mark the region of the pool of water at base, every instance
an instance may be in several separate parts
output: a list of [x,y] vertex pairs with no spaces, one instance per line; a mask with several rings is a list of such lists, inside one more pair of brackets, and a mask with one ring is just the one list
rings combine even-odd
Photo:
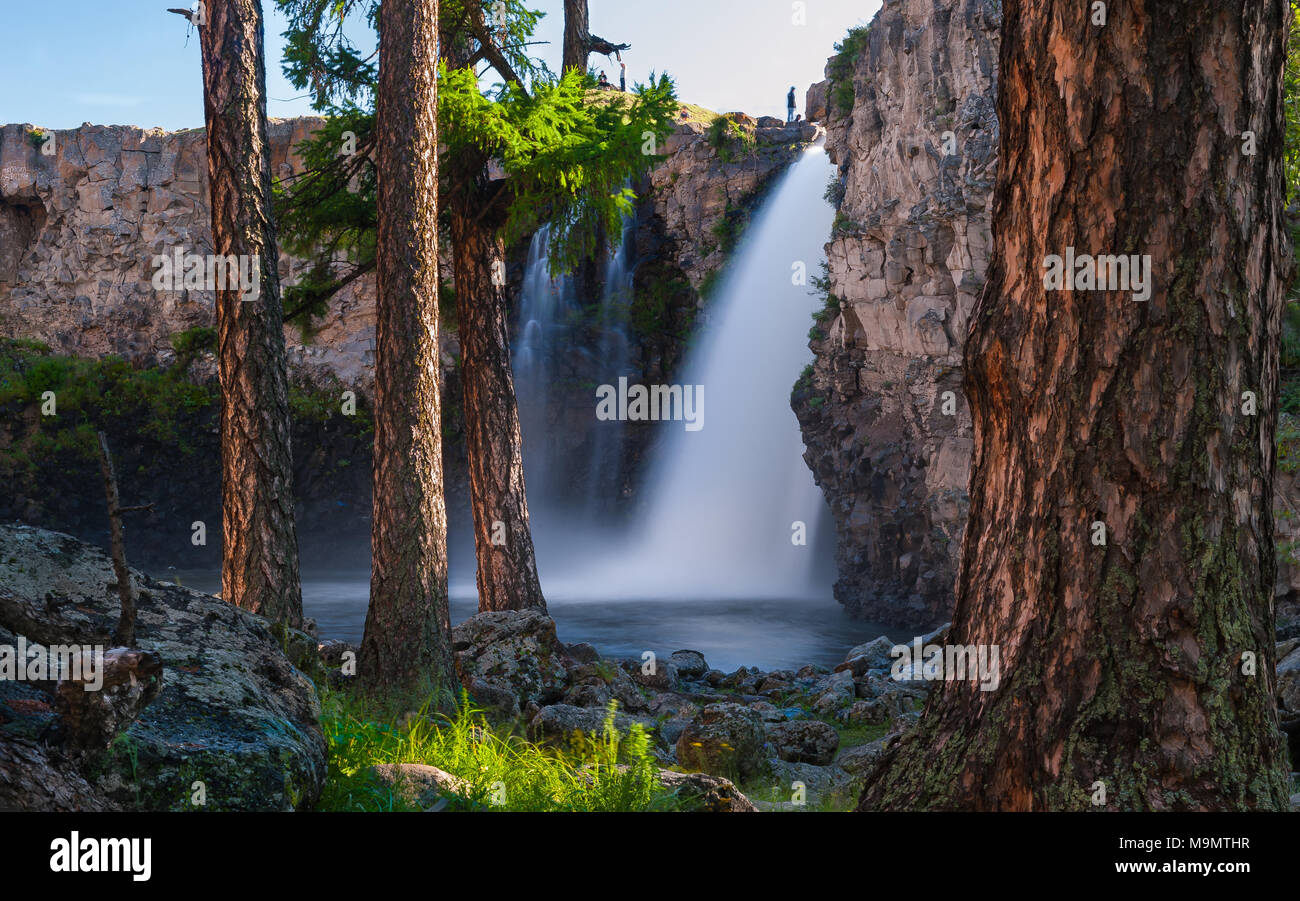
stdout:
[[[686,647],[702,652],[712,667],[728,672],[743,666],[771,669],[795,669],[809,663],[832,667],[842,661],[848,649],[884,634],[903,642],[912,636],[846,615],[835,600],[668,599],[577,601],[548,597],[549,614],[555,619],[560,640],[566,643],[589,642],[605,657],[639,657],[647,649],[661,656]],[[304,615],[316,621],[320,636],[358,643],[363,633],[369,590],[368,578],[353,572],[316,572],[303,575]],[[157,577],[207,592],[220,592],[219,571],[170,571]],[[451,587],[451,618],[454,626],[477,612],[473,586]]]

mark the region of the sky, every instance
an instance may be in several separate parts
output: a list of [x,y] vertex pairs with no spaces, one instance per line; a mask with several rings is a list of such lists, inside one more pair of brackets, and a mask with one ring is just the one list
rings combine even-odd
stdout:
[[[0,20],[5,23],[5,52],[0,55],[0,124],[17,122],[55,129],[74,128],[82,124],[126,124],[175,130],[204,125],[198,39],[184,19],[164,10],[188,5],[189,0],[0,0]],[[590,0],[590,31],[613,42],[633,45],[624,55],[629,82],[644,81],[652,70],[673,75],[681,99],[722,112],[740,110],[752,114],[785,116],[785,96],[791,84],[796,86],[800,112],[806,87],[822,78],[826,59],[850,27],[870,21],[881,4],[875,0]],[[266,20],[268,113],[277,118],[312,114],[309,101],[286,81],[280,69],[285,23],[270,0],[263,3]],[[559,69],[563,28],[563,0],[534,0],[531,7],[546,12],[535,39],[551,43],[533,49],[555,69]],[[618,62],[594,54],[589,62],[617,82]]]

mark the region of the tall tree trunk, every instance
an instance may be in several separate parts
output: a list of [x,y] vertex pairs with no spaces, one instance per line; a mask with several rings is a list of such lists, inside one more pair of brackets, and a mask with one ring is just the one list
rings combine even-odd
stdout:
[[519,417],[510,360],[504,278],[504,250],[493,216],[475,199],[482,192],[459,189],[448,203],[452,242],[464,390],[464,413],[477,562],[479,610],[546,608],[537,573],[526,498]]
[[588,0],[565,0],[564,4],[565,26],[563,44],[563,62],[562,73],[574,68],[586,73],[589,51],[589,13]]
[[258,294],[244,301],[239,287],[217,290],[218,360],[222,395],[221,418],[223,517],[223,598],[237,606],[296,627],[303,622],[294,518],[288,394],[276,236],[271,210],[271,182],[265,101],[265,71],[261,6],[259,0],[205,0],[206,22],[200,26],[214,251],[218,254],[251,258],[259,274]]
[[438,0],[383,3],[380,21],[380,72],[376,110],[378,201],[376,342],[371,596],[359,662],[359,675],[367,686],[386,689],[413,688],[428,680],[449,691],[457,680],[451,655],[447,576],[447,524],[443,489],[438,339],[437,134]]
[[[940,684],[918,727],[868,780],[861,808],[1092,809],[1129,809],[1286,808],[1287,798],[1274,696],[1274,535],[1272,513],[1280,315],[1289,254],[1282,228],[1281,72],[1286,0],[1233,4],[1202,0],[1160,5],[1110,0],[1105,26],[1092,24],[1092,4],[1006,0],[998,110],[1002,130],[992,262],[967,343],[965,381],[977,432],[970,501],[950,644],[999,646],[1000,686],[984,693],[973,680]],[[1131,291],[1045,291],[1043,260],[1071,249],[1077,254],[1151,254],[1151,299],[1134,302]],[[1097,522],[1105,526],[1105,546],[1094,544]],[[1253,132],[1253,156],[1241,133]]]
[[562,73],[574,68],[584,73],[587,71],[588,55],[593,52],[618,55],[624,50],[630,49],[630,45],[625,43],[616,44],[598,36],[591,34],[589,30],[589,13],[588,0],[564,0],[565,26],[563,45],[563,62]]

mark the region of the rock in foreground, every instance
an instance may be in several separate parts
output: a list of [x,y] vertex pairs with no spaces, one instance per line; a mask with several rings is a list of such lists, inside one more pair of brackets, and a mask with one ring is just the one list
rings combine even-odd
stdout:
[[[105,752],[83,769],[87,782],[113,806],[128,809],[288,810],[310,807],[319,795],[326,773],[326,744],[319,725],[320,710],[312,683],[288,661],[265,620],[200,592],[156,581],[133,569],[133,581],[138,593],[137,647],[160,655],[164,674],[161,692]],[[0,584],[15,598],[57,608],[60,617],[74,634],[108,634],[116,621],[119,603],[110,559],[100,550],[63,534],[17,525],[0,525]],[[0,680],[0,740],[34,742],[51,715],[38,684]],[[0,628],[0,644],[16,644],[17,636]]]

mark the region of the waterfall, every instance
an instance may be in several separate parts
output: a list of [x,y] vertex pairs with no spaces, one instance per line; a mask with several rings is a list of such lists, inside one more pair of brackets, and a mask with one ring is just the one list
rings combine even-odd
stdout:
[[[599,318],[601,331],[600,350],[601,371],[614,378],[628,375],[630,352],[627,324],[628,310],[632,297],[634,268],[629,263],[629,246],[633,238],[634,218],[629,216],[625,220],[618,249],[606,262]],[[620,421],[599,423],[593,433],[586,501],[587,520],[594,522],[601,520],[609,513],[621,489],[623,468],[625,463],[625,429]]]
[[538,507],[545,508],[557,492],[557,432],[551,420],[551,409],[554,354],[563,344],[566,317],[577,307],[573,279],[567,275],[552,277],[549,271],[548,247],[549,227],[544,225],[531,239],[520,300],[518,337],[512,358],[530,500],[537,499]]
[[[802,458],[802,437],[789,401],[792,386],[811,357],[806,338],[818,302],[806,284],[807,274],[818,272],[835,212],[821,195],[832,168],[822,148],[810,148],[785,174],[758,210],[706,309],[708,320],[676,382],[703,388],[703,427],[689,432],[682,421],[659,422],[664,434],[641,491],[646,500],[641,515],[620,534],[571,533],[560,559],[540,560],[543,588],[555,599],[668,598],[829,598],[831,575],[825,547],[816,538],[828,532],[829,511]],[[596,430],[622,429],[622,422],[597,421]],[[606,383],[617,384],[619,373],[611,365]],[[807,544],[794,543],[801,523]]]

